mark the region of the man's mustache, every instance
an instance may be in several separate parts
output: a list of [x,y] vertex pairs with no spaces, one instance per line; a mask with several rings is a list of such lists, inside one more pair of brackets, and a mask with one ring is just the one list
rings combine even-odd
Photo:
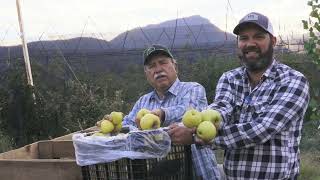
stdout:
[[158,79],[159,78],[167,76],[165,75],[167,74],[163,72],[159,72],[161,73],[158,73],[154,75],[154,79]]
[[251,47],[244,48],[242,51],[243,54],[250,52],[252,52],[261,53],[261,52],[260,48],[258,48],[253,46],[249,46]]
[[255,47],[251,46],[243,49],[239,49],[238,47],[237,52],[237,54],[238,58],[243,59],[244,55],[248,53],[249,52],[255,52],[259,54],[261,54],[261,52],[260,48]]

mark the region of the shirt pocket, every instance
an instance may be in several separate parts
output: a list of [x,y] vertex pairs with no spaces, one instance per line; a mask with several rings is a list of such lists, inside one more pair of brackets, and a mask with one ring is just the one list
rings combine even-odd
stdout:
[[254,102],[251,107],[251,119],[258,122],[262,120],[262,117],[268,112],[267,108],[268,110],[268,102],[264,101],[260,101],[258,102]]
[[243,102],[244,101],[239,101],[241,100],[237,101],[236,101],[232,112],[231,115],[231,121],[228,123],[232,124],[236,124],[240,122],[241,122],[240,119],[242,110]]

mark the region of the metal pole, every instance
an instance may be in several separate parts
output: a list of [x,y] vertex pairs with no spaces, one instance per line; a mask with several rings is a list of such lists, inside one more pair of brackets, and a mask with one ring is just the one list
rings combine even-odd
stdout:
[[20,0],[16,0],[16,4],[17,8],[18,16],[20,31],[20,35],[22,42],[23,53],[24,57],[26,71],[27,77],[28,86],[29,85],[33,87],[34,86],[33,81],[31,69],[28,50],[27,44],[24,37],[23,22],[22,17],[22,13],[20,7]]

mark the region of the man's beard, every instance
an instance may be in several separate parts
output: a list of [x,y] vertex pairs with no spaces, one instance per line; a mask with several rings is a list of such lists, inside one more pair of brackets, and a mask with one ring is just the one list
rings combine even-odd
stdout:
[[[259,72],[264,70],[272,63],[273,59],[273,47],[271,41],[268,48],[268,49],[265,53],[261,53],[261,49],[257,47],[248,47],[242,50],[239,50],[239,52],[238,56],[243,64],[249,72]],[[245,53],[252,51],[253,51],[259,54],[259,55],[256,59],[252,61],[252,60],[246,58]]]

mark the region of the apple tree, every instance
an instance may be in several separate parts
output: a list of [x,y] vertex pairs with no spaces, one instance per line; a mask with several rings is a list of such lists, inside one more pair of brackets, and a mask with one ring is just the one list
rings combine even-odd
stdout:
[[[308,20],[302,20],[303,25],[304,29],[308,30],[309,32],[309,39],[305,42],[304,46],[307,53],[311,58],[314,64],[319,68],[320,68],[320,3],[316,0],[309,0],[307,4],[311,7],[311,12],[310,12]],[[312,92],[310,105],[311,113],[310,119],[313,120],[320,120],[320,88],[318,87],[311,87]]]

